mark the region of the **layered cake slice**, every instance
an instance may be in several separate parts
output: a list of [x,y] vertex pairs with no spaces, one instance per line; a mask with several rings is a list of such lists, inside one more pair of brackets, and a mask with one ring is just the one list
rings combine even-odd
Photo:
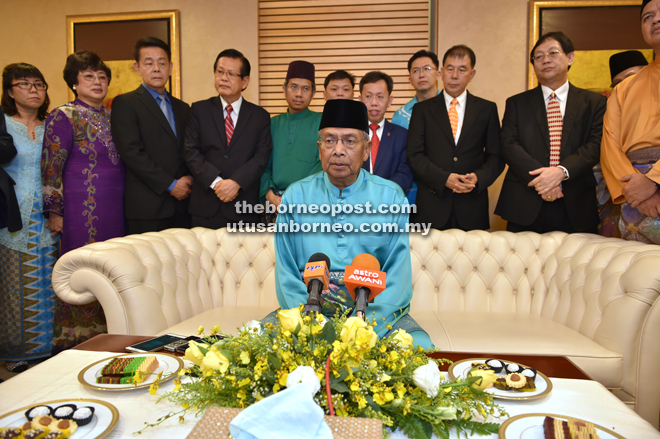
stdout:
[[137,372],[144,376],[153,373],[158,367],[159,363],[155,356],[147,356],[145,357],[127,357],[115,358],[106,365],[101,371],[101,376],[96,379],[97,384],[134,384],[134,377]]
[[566,420],[549,417],[545,417],[543,426],[544,428],[544,437],[547,439],[598,439],[599,437],[593,424],[585,421],[573,420],[564,421]]

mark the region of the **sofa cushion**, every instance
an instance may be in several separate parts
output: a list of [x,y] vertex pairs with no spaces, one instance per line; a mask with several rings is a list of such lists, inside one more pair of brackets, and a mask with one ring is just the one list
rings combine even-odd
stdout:
[[207,335],[211,330],[215,325],[220,324],[222,332],[230,334],[237,334],[240,327],[245,323],[251,320],[260,320],[276,309],[269,307],[261,307],[242,306],[238,307],[220,307],[209,310],[189,319],[183,321],[159,333],[158,335],[169,333],[184,335],[197,335],[199,326],[203,326]]
[[518,354],[561,355],[566,356],[593,378],[609,388],[621,388],[623,384],[623,356],[605,348],[592,340],[573,330],[548,318],[528,314],[516,313],[465,312],[457,311],[412,311],[411,315],[429,334],[436,347],[447,351],[505,353]]

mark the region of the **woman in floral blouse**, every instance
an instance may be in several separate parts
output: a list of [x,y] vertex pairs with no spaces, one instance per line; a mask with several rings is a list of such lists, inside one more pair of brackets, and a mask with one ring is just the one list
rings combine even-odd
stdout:
[[[42,171],[44,206],[44,215],[48,217],[47,226],[54,235],[61,233],[61,254],[90,243],[121,236],[125,234],[123,206],[124,186],[124,168],[111,137],[110,122],[110,111],[103,105],[111,78],[111,71],[96,54],[88,51],[78,51],[67,58],[64,70],[64,79],[77,98],[53,110],[46,121],[41,165]],[[74,344],[96,333],[97,329],[105,330],[102,312],[98,303],[81,307],[61,304],[59,316],[56,309],[56,335],[69,339],[62,348],[72,344],[71,338],[76,338]],[[69,328],[69,334],[58,334],[58,321]]]

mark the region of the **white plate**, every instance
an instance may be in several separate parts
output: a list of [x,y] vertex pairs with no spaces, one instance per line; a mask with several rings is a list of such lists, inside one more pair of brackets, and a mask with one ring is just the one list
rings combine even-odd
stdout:
[[[78,375],[78,381],[84,386],[92,389],[106,391],[127,391],[148,388],[156,379],[158,373],[163,372],[161,382],[164,382],[174,378],[184,365],[182,360],[178,357],[169,354],[148,352],[150,353],[136,353],[116,356],[104,359],[94,363],[84,368]],[[115,358],[132,357],[143,357],[145,356],[156,356],[159,363],[158,368],[142,382],[136,385],[132,384],[97,384],[95,379],[101,376],[101,371],[105,365]]]
[[[499,429],[499,439],[544,439],[543,423],[546,416],[567,420],[581,420],[579,419],[561,415],[551,414],[531,413],[533,414],[524,414],[513,417],[504,422]],[[600,439],[624,439],[622,436],[600,425],[594,424]]]
[[28,421],[24,414],[30,408],[42,405],[48,405],[54,409],[65,404],[74,404],[78,407],[90,406],[95,409],[93,418],[91,422],[84,426],[79,426],[75,433],[69,438],[74,439],[92,439],[101,438],[108,434],[117,424],[119,417],[119,413],[115,406],[103,401],[92,399],[64,399],[53,401],[41,402],[29,405],[6,414],[0,416],[0,427],[19,427]]
[[[551,381],[541,372],[537,370],[537,376],[534,382],[536,386],[536,390],[531,392],[520,392],[512,390],[502,390],[494,388],[488,389],[487,392],[492,394],[494,398],[498,399],[515,400],[530,400],[544,397],[550,393],[553,387]],[[471,364],[480,362],[482,363],[488,360],[488,358],[475,358],[471,359],[467,359],[455,362],[451,365],[448,371],[449,375],[452,379],[457,377],[466,378],[468,373],[472,368]],[[498,359],[498,360],[509,364],[514,363],[524,368],[528,368],[528,366],[510,361]],[[506,373],[502,372],[496,375],[501,376],[506,375]]]

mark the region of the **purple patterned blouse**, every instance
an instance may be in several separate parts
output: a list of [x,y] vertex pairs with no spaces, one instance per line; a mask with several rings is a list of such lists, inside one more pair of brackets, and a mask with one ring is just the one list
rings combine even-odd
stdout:
[[61,246],[61,254],[90,243],[125,235],[123,205],[125,170],[111,137],[110,124],[110,110],[104,107],[98,110],[77,99],[52,110],[46,121],[41,163],[44,200],[44,213],[56,213],[64,216]]

